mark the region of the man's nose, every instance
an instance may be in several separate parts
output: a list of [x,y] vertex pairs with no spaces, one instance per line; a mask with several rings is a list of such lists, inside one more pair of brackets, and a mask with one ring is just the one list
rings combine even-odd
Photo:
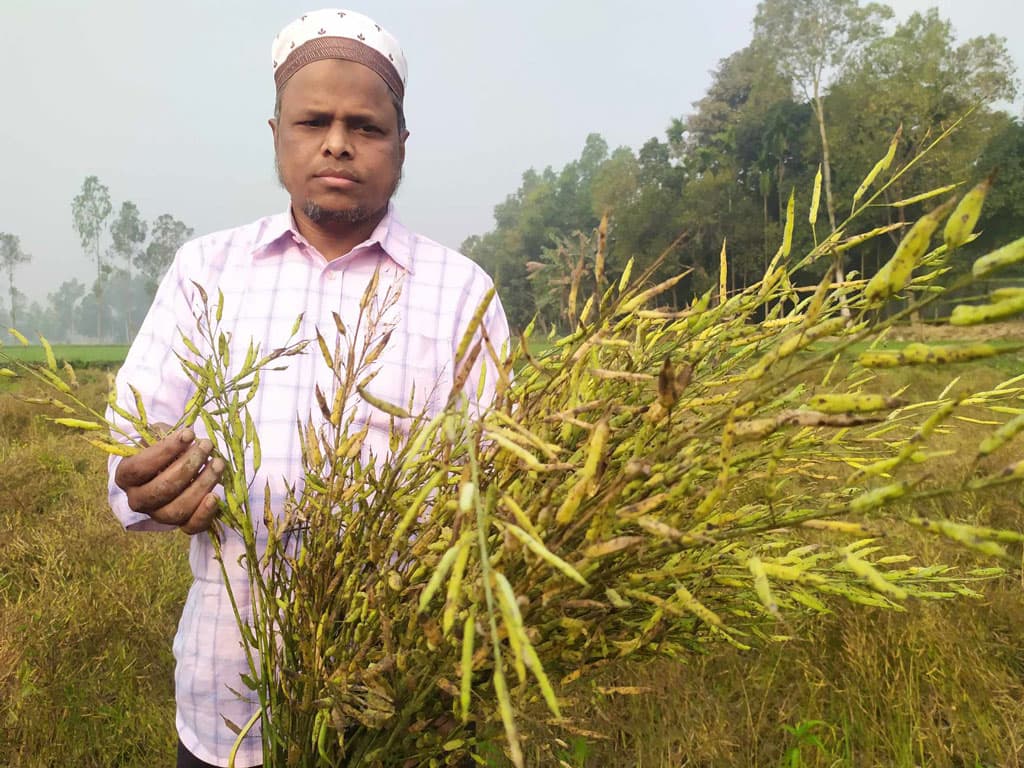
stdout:
[[324,153],[336,157],[350,156],[352,153],[351,138],[350,133],[341,121],[333,121],[330,126],[325,137],[323,147]]

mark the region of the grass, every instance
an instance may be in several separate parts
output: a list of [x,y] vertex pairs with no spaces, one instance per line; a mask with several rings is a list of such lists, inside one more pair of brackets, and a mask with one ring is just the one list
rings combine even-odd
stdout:
[[[1024,647],[1017,628],[1024,622],[1024,604],[1019,571],[986,585],[981,599],[909,604],[903,614],[837,603],[833,614],[793,626],[784,616],[765,631],[793,638],[745,653],[717,646],[705,654],[638,667],[613,668],[579,684],[583,694],[610,687],[636,686],[647,691],[636,695],[607,694],[585,708],[578,724],[602,737],[589,739],[587,766],[730,767],[763,766],[980,768],[1024,765]],[[918,515],[1024,530],[1024,508],[1019,490],[933,500]],[[894,510],[869,521],[874,529],[886,532],[894,550],[919,552],[923,562],[944,562],[969,567],[991,564],[963,550],[895,522],[901,512]],[[893,391],[907,385],[915,396],[938,392],[955,373],[948,367],[924,366],[880,372],[878,391]],[[958,450],[936,469],[961,476],[974,470],[962,456],[971,455],[983,432],[980,426],[962,421],[944,447]],[[1018,353],[958,371],[978,386],[991,386],[1022,367]],[[1019,443],[990,458],[997,465],[1020,458]],[[538,746],[534,765],[553,764],[543,747]]]
[[[584,701],[597,692],[631,685],[644,692],[629,695],[608,692],[577,711],[577,726],[588,730],[586,761],[564,759],[567,766],[734,768],[788,766],[917,768],[980,768],[1024,765],[1024,647],[1017,629],[1024,621],[1024,603],[1019,572],[986,585],[981,599],[908,605],[905,614],[836,603],[833,614],[796,625],[784,617],[765,631],[791,639],[745,653],[726,647],[709,648],[708,653],[649,665],[612,667],[575,685],[575,696]],[[1005,492],[936,500],[918,514],[1017,529],[1024,528],[1020,492]],[[895,511],[870,521],[877,530],[886,531],[895,550],[922,552],[921,561],[953,563],[965,568],[988,564],[984,559],[896,523]],[[947,367],[925,366],[884,372],[877,383],[881,392],[908,385],[918,394],[940,390],[953,374]],[[945,447],[964,449],[946,459],[939,471],[961,474],[973,471],[961,456],[972,452],[983,430],[964,422]],[[1021,370],[1021,356],[1011,355],[995,364],[960,369],[976,383],[986,387],[1006,377],[1008,365]],[[535,746],[533,765],[557,765],[547,744]],[[998,462],[1020,458],[1019,444],[992,458]]]
[[[794,638],[744,653],[719,644],[702,654],[640,666],[621,664],[595,672],[561,692],[576,703],[570,729],[549,729],[550,738],[528,744],[528,765],[584,767],[854,766],[964,768],[1024,766],[1024,646],[1018,632],[1024,624],[1024,599],[1018,579],[1007,577],[986,585],[982,600],[910,605],[904,614],[837,605],[833,614],[794,626],[784,617],[768,630]],[[105,464],[94,449],[47,423],[39,409],[0,392],[0,656],[0,765],[23,768],[61,764],[128,767],[171,764],[174,742],[171,640],[189,580],[184,536],[123,533],[106,507]],[[921,513],[1024,530],[1024,514],[1016,492],[938,501]],[[884,516],[872,521],[894,537],[913,537],[936,559],[970,566],[983,561],[945,543],[893,525]],[[950,370],[925,366],[905,371],[885,371],[877,384],[885,391],[909,384],[927,391],[949,380]],[[1022,360],[1015,353],[995,366],[980,365],[960,370],[977,381],[994,382]],[[78,372],[88,398],[102,402],[106,375],[99,369]],[[969,473],[962,459],[952,455],[943,470]],[[977,434],[969,429],[957,439],[972,448]],[[17,382],[7,388],[23,394],[31,385]]]
[[[105,461],[80,439],[57,430],[29,406],[0,394],[0,563],[0,766],[32,768],[56,765],[123,766],[170,764],[174,741],[171,641],[189,581],[184,537],[124,534],[106,506]],[[83,371],[84,392],[98,403],[106,386],[104,373]]]
[[[67,362],[76,367],[93,366],[117,366],[123,363],[128,350],[128,345],[87,345],[55,344],[52,349],[58,361]],[[4,345],[0,352],[0,360],[4,356],[26,362],[45,362],[45,354],[42,345],[19,346],[13,345]]]

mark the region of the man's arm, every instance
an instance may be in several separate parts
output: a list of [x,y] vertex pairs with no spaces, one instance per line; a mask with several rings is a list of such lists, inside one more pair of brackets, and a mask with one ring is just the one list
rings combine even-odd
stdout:
[[[129,530],[164,530],[180,527],[190,534],[209,528],[218,506],[213,490],[225,468],[221,459],[209,460],[213,445],[208,439],[197,440],[193,429],[183,429],[171,434],[169,424],[179,420],[194,389],[181,367],[179,356],[193,357],[181,341],[179,329],[191,331],[195,324],[193,306],[195,288],[188,275],[203,275],[201,247],[191,242],[181,249],[161,283],[148,313],[116,379],[116,396],[121,408],[130,411],[136,409],[133,388],[141,395],[152,430],[165,437],[128,458],[112,457],[109,462],[108,495],[112,510],[123,525]],[[107,417],[125,433],[133,434],[131,424],[109,408]]]

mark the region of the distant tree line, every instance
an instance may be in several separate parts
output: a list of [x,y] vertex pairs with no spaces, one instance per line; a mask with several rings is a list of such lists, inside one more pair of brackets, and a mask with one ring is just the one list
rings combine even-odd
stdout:
[[[526,170],[519,188],[494,208],[495,229],[466,239],[461,248],[494,275],[512,324],[520,329],[535,315],[543,326],[565,326],[571,272],[588,269],[585,262],[567,256],[593,246],[588,236],[606,213],[610,220],[606,273],[613,280],[631,256],[642,269],[685,232],[687,237],[668,255],[663,275],[694,268],[669,299],[680,305],[712,284],[726,240],[733,289],[757,279],[780,242],[787,199],[794,188],[805,219],[793,248],[812,245],[806,215],[816,174],[823,174],[820,228],[843,222],[857,187],[899,130],[897,164],[923,148],[943,129],[970,112],[956,132],[886,192],[887,204],[953,181],[975,183],[998,166],[998,184],[989,197],[979,239],[969,247],[976,253],[1024,233],[1024,124],[998,108],[1017,97],[1017,77],[1003,38],[991,35],[957,44],[951,24],[934,9],[893,25],[889,6],[855,0],[764,0],[758,5],[751,44],[720,61],[707,92],[689,114],[672,121],[663,138],[651,138],[637,152],[627,146],[611,150],[599,134],[588,135],[580,156],[560,169]],[[898,230],[849,253],[845,269],[870,276],[889,257],[899,236]],[[919,216],[933,201],[896,208],[881,206],[856,224],[857,232]],[[958,263],[971,264],[968,253]]]
[[11,326],[42,334],[52,341],[80,341],[126,343],[133,339],[151,303],[159,282],[180,246],[193,235],[193,229],[169,214],[161,214],[152,223],[145,222],[135,202],[126,201],[115,211],[108,189],[96,176],[88,176],[71,204],[72,224],[79,237],[84,255],[95,265],[95,279],[90,287],[77,279],[64,281],[48,294],[45,303],[27,302],[25,295],[16,287],[15,269],[32,258],[22,250],[18,236],[0,232],[0,264],[8,285],[7,306],[0,299],[0,317],[9,317]]

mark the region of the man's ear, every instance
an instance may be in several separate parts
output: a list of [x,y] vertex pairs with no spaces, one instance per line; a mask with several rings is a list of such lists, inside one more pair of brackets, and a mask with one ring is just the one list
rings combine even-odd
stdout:
[[410,131],[406,130],[401,134],[400,140],[400,161],[404,164],[405,157],[406,141],[410,135]]
[[277,136],[277,119],[273,118],[268,119],[268,124],[272,132],[273,140],[276,148]]

